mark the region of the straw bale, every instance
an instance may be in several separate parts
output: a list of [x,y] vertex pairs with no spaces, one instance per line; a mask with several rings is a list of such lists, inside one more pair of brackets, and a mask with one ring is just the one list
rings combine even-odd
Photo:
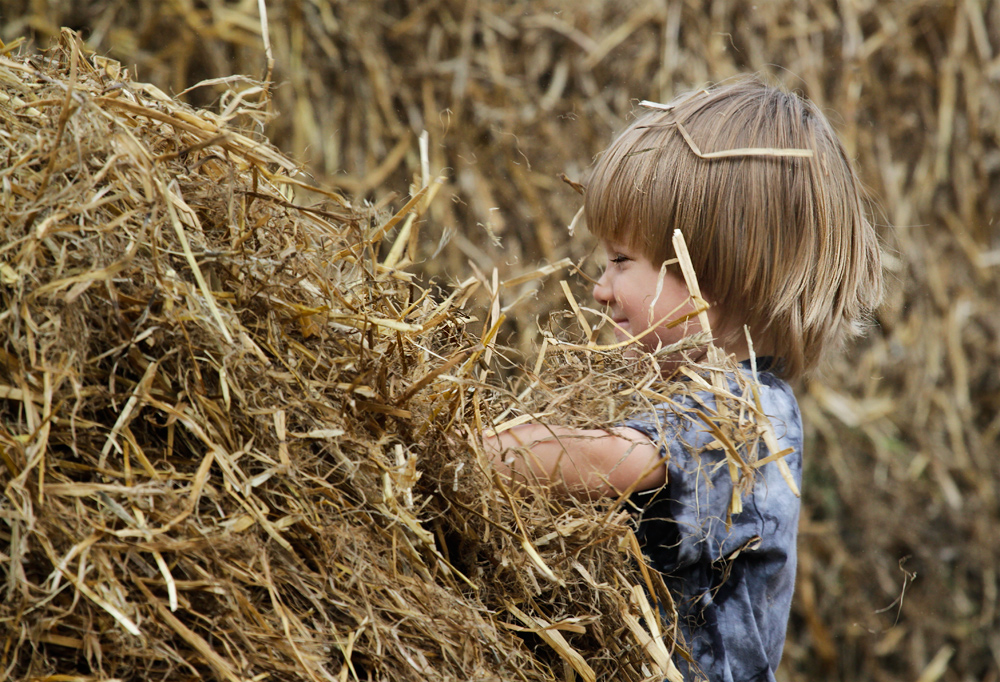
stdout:
[[[56,47],[36,57],[0,57],[2,200],[0,397],[2,474],[3,675],[20,679],[75,674],[82,678],[367,679],[639,680],[671,674],[670,597],[660,579],[643,568],[627,512],[613,505],[573,504],[507,487],[483,460],[480,436],[508,392],[501,383],[485,384],[500,317],[488,318],[483,338],[471,334],[461,305],[477,282],[471,279],[438,301],[409,274],[378,260],[379,241],[427,206],[423,190],[391,217],[326,190],[324,203],[304,207],[289,199],[299,169],[275,150],[209,111],[193,109],[130,77],[120,64],[86,51],[77,35],[66,29]],[[599,387],[585,361],[604,358],[598,349],[553,350],[578,371],[575,379],[543,372],[540,381]],[[260,115],[255,102],[231,112],[252,122]],[[620,367],[602,386],[621,383]]]
[[[269,137],[345,190],[380,202],[423,175],[414,140],[428,130],[429,168],[449,176],[425,214],[420,250],[411,255],[433,273],[466,273],[468,260],[488,276],[496,266],[501,282],[567,258],[591,276],[597,267],[582,260],[591,248],[581,228],[571,240],[561,228],[572,223],[579,201],[557,174],[585,182],[585,169],[640,100],[667,101],[675,92],[755,70],[811,97],[829,113],[877,202],[876,218],[886,226],[889,276],[895,284],[870,336],[799,393],[808,432],[798,590],[782,668],[791,679],[967,680],[996,676],[1000,545],[995,539],[999,512],[1000,460],[995,455],[1000,437],[1000,172],[1000,7],[980,1],[875,2],[716,0],[710,3],[662,1],[435,0],[316,0],[308,2],[268,1],[277,83]],[[126,3],[12,0],[0,7],[0,39],[32,35],[44,46],[62,24],[86,28],[89,45],[120,60],[166,91],[178,93],[199,80],[265,72],[258,8],[252,2]],[[530,280],[504,289],[501,310],[522,296],[538,296],[538,313],[567,306],[561,287]],[[541,335],[535,314],[507,316],[518,350],[533,359]],[[231,83],[195,88],[183,97],[198,104],[233,100]],[[583,288],[570,282],[579,301]]]

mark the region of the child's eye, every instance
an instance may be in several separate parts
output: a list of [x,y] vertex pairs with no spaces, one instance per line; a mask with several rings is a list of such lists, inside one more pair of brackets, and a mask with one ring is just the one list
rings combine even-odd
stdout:
[[609,259],[611,263],[620,264],[631,260],[630,258],[624,255],[620,254],[616,254],[611,258]]

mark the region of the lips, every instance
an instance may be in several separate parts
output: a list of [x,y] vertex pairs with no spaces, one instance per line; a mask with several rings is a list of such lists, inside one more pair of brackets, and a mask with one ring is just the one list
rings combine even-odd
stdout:
[[624,340],[630,336],[630,332],[628,326],[628,319],[612,319],[616,326],[613,329],[615,334],[620,340]]

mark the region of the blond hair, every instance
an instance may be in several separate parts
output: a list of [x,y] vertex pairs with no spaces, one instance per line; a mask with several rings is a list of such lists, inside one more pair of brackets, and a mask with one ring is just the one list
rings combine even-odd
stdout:
[[781,358],[779,372],[790,379],[813,370],[825,351],[862,332],[866,320],[883,296],[879,241],[865,211],[863,191],[851,162],[828,121],[813,103],[753,79],[684,94],[669,105],[643,113],[612,143],[597,163],[586,190],[585,215],[589,228],[598,238],[639,252],[656,264],[672,259],[671,234],[679,228],[686,239],[703,294],[719,309],[724,326],[720,343],[724,346],[743,335],[743,324],[748,325],[757,351]]

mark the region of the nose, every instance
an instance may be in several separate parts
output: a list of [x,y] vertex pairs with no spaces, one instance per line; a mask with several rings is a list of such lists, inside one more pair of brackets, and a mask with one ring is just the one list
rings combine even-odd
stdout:
[[596,302],[602,305],[611,305],[613,298],[612,289],[610,285],[610,279],[606,268],[595,285],[592,294]]

